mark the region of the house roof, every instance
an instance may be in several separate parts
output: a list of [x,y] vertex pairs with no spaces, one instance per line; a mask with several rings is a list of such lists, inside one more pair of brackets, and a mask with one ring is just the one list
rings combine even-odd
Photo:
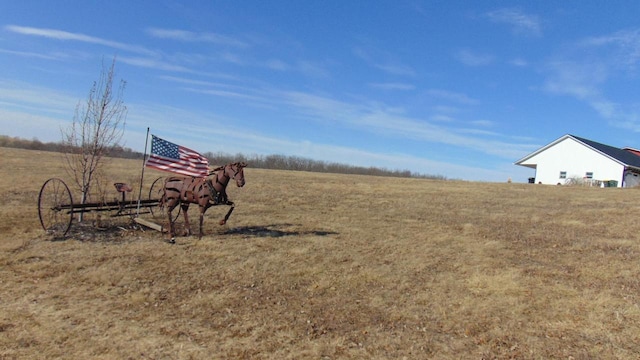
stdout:
[[640,168],[640,156],[626,150],[603,144],[590,140],[571,135],[575,139],[591,147],[628,166]]
[[615,160],[626,166],[640,169],[640,157],[632,152],[624,149],[618,148],[569,134],[568,134],[541,148],[519,160],[514,164],[523,165],[523,162],[563,140],[570,137],[586,146]]

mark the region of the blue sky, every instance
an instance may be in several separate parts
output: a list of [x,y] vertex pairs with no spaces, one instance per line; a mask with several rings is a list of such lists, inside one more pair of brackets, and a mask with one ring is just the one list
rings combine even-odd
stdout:
[[533,170],[513,165],[515,161],[567,133],[615,146],[640,148],[640,69],[640,1],[431,1],[403,0],[359,1],[331,0],[217,1],[0,1],[0,134],[49,141],[60,141],[60,129],[70,124],[78,101],[84,101],[103,64],[116,57],[116,77],[127,81],[124,99],[128,112],[124,145],[143,152],[147,126],[155,135],[202,152],[293,155],[330,162],[404,170],[465,180],[526,182]]

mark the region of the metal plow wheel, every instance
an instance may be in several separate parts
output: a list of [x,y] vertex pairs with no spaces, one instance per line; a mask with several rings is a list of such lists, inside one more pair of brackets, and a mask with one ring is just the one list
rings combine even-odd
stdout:
[[40,191],[38,199],[38,211],[40,222],[44,230],[55,237],[63,237],[69,230],[73,220],[73,203],[71,193],[66,184],[61,180],[57,178],[51,178],[44,183]]

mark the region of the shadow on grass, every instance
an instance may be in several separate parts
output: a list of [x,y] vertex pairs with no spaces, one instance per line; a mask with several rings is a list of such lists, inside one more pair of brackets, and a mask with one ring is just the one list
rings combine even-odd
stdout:
[[[155,230],[145,230],[142,226],[133,223],[113,224],[99,228],[90,223],[74,223],[66,235],[59,237],[47,236],[48,240],[53,241],[65,241],[71,239],[86,242],[121,243],[136,240],[142,228],[142,233],[148,232],[151,234],[156,234]],[[246,226],[231,228],[217,234],[222,235],[242,235],[248,237],[271,238],[279,238],[289,236],[311,235],[320,236],[337,235],[337,232],[320,230],[300,231],[290,231],[285,229],[297,226],[292,224],[273,224],[262,226]],[[180,233],[181,226],[178,223],[177,232]]]
[[275,238],[288,236],[311,235],[322,236],[333,235],[337,235],[337,232],[319,230],[305,231],[291,231],[279,230],[278,228],[291,226],[291,224],[283,224],[279,225],[273,224],[272,225],[260,226],[246,226],[229,229],[223,232],[224,235],[232,235],[236,234],[257,237],[271,237]]
[[90,221],[84,222],[74,222],[71,227],[65,235],[55,234],[46,234],[47,239],[53,242],[72,240],[72,239],[84,242],[120,243],[137,239],[139,234],[147,232],[151,234],[156,234],[155,230],[151,230],[133,222],[133,221],[126,220],[117,222],[105,222],[99,228],[95,223]]

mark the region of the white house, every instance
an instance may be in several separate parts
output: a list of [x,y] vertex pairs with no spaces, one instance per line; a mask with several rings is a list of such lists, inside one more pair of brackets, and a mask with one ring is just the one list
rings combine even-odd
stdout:
[[535,178],[530,179],[530,182],[546,184],[568,184],[574,182],[584,183],[599,186],[631,187],[640,185],[640,157],[636,150],[628,148],[623,149],[614,147],[572,135],[565,135],[558,139],[515,162],[514,164],[536,169]]

